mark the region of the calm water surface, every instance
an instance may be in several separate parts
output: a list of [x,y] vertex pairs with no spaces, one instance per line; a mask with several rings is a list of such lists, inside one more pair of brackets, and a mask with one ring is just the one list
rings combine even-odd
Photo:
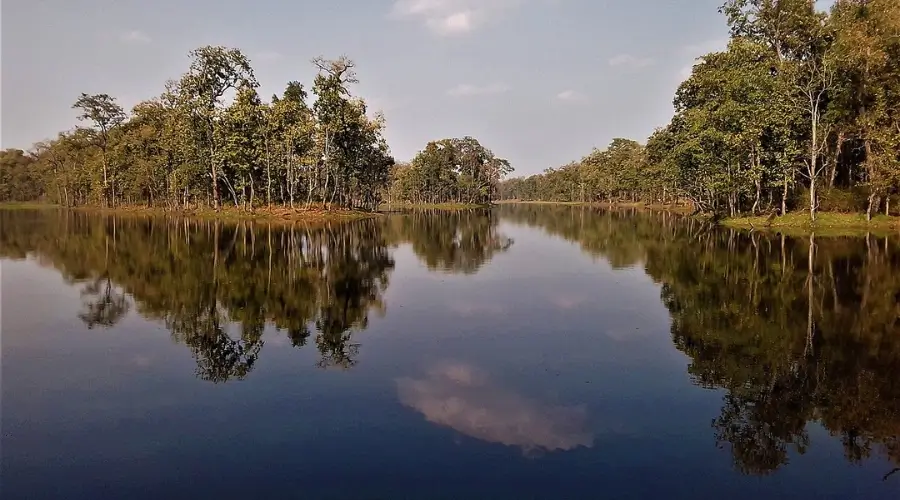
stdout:
[[795,238],[712,229],[668,214],[609,212],[571,207],[505,206],[489,211],[394,214],[375,220],[323,227],[115,218],[51,211],[0,211],[2,276],[2,498],[131,499],[188,498],[900,498],[900,419],[900,246],[892,237]]

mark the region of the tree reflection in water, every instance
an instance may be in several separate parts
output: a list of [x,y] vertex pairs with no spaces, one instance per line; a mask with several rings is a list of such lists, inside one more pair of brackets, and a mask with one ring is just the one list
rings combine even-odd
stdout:
[[[498,232],[497,219],[532,226],[577,243],[589,255],[607,260],[615,267],[641,266],[661,287],[661,300],[670,312],[672,344],[691,358],[688,371],[695,385],[724,391],[721,410],[712,422],[716,442],[731,452],[736,467],[745,473],[769,474],[812,446],[806,429],[815,421],[841,440],[847,460],[857,463],[878,454],[900,465],[900,332],[900,248],[895,237],[793,237],[718,229],[671,214],[543,206],[503,206],[492,213],[484,211],[397,216],[337,225],[319,226],[109,217],[62,211],[0,211],[0,254],[9,259],[33,255],[39,263],[56,268],[67,281],[82,285],[84,306],[79,316],[88,327],[112,327],[132,310],[149,319],[163,321],[176,341],[188,347],[196,360],[198,377],[215,382],[244,378],[253,368],[263,346],[263,331],[268,324],[287,336],[292,345],[303,348],[313,336],[321,367],[350,368],[359,360],[357,334],[368,326],[370,313],[385,313],[384,295],[394,265],[390,247],[407,243],[429,268],[471,274],[513,243]],[[406,390],[409,405],[427,401],[420,392]],[[444,378],[425,387],[454,388]]]
[[900,250],[895,236],[830,237],[814,236],[799,238],[714,228],[670,213],[606,211],[588,207],[503,206],[500,213],[505,220],[538,228],[577,243],[587,254],[608,259],[613,267],[640,266],[662,287],[662,301],[670,311],[672,339],[676,347],[690,357],[689,373],[697,386],[725,390],[721,412],[712,422],[717,443],[730,449],[737,469],[749,474],[769,474],[788,462],[791,451],[802,454],[810,447],[807,425],[816,421],[843,442],[845,457],[857,463],[877,453],[900,465],[900,328]]
[[357,363],[359,347],[353,336],[368,327],[370,312],[385,314],[384,295],[394,263],[389,247],[408,242],[429,267],[440,267],[450,272],[474,273],[495,254],[506,250],[513,242],[497,233],[496,220],[488,210],[411,214],[403,217],[314,226],[300,224],[202,221],[179,218],[119,217],[101,216],[78,212],[48,210],[44,211],[0,211],[0,254],[8,258],[23,258],[30,254],[46,265],[57,268],[67,282],[81,284],[84,305],[79,317],[88,327],[114,327],[133,308],[146,319],[163,321],[176,341],[188,347],[196,361],[198,377],[215,383],[244,378],[252,369],[262,349],[265,326],[272,325],[287,336],[292,346],[305,347],[313,334],[320,367],[348,369]]
[[2,255],[19,258],[35,253],[42,262],[58,269],[69,283],[83,283],[84,309],[79,316],[88,327],[112,327],[126,315],[131,302],[144,318],[163,321],[175,340],[191,349],[200,379],[218,382],[244,378],[255,365],[263,345],[263,332],[268,323],[285,333],[294,347],[306,346],[314,325],[321,366],[347,368],[354,365],[358,348],[352,336],[367,326],[369,311],[384,311],[383,294],[394,266],[379,222],[372,220],[315,227],[297,224],[237,223],[137,217],[105,217],[76,212],[41,211],[3,215],[0,243]]

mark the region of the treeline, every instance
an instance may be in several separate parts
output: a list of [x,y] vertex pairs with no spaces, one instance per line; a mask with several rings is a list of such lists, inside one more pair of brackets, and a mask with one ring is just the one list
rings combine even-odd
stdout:
[[847,461],[857,463],[880,456],[900,467],[900,389],[895,374],[900,368],[900,332],[898,298],[900,294],[900,248],[895,237],[835,238],[797,238],[714,228],[698,220],[664,212],[605,210],[592,207],[538,207],[527,205],[505,205],[500,210],[502,220],[539,228],[579,244],[585,253],[607,260],[615,268],[640,267],[661,286],[661,299],[672,317],[671,333],[674,346],[689,357],[688,371],[695,385],[723,391],[722,406],[712,422],[716,444],[731,451],[735,467],[745,474],[771,474],[810,447],[809,424],[818,423],[841,442]]
[[379,112],[370,116],[365,100],[352,95],[350,87],[358,81],[351,59],[313,59],[318,72],[310,89],[298,82],[289,82],[282,94],[265,103],[258,94],[258,84],[248,58],[238,49],[208,46],[192,51],[190,68],[178,79],[167,82],[162,95],[136,105],[129,115],[109,94],[81,95],[73,105],[85,126],[34,146],[33,151],[5,150],[0,157],[0,201],[46,200],[63,206],[139,204],[169,208],[232,205],[249,209],[261,205],[283,204],[293,206],[319,204],[348,208],[376,209],[386,193],[397,199],[411,201],[484,203],[494,196],[501,176],[510,170],[508,162],[498,159],[471,137],[432,142],[407,166],[396,166],[383,135],[385,120]]
[[631,141],[615,140],[607,151],[595,151],[580,161],[529,178],[508,180],[501,189],[502,198],[563,201],[638,200],[653,202],[687,201],[701,210],[730,215],[746,212],[808,210],[812,219],[820,209],[842,211],[890,212],[890,198],[900,190],[900,4],[894,0],[837,0],[829,12],[819,12],[810,0],[728,0],[720,10],[727,18],[732,36],[725,51],[704,55],[694,67],[691,76],[680,85],[674,100],[676,112],[669,125],[657,130],[642,147]]

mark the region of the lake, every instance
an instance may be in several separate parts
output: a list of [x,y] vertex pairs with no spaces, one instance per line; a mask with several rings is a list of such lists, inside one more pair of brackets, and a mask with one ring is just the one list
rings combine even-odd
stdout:
[[795,237],[715,228],[674,214],[561,206],[503,205],[489,210],[393,213],[371,220],[321,226],[108,216],[50,210],[0,210],[2,276],[2,495],[8,499],[311,498],[333,499],[459,498],[899,498],[900,451],[900,240],[874,234],[851,238]]

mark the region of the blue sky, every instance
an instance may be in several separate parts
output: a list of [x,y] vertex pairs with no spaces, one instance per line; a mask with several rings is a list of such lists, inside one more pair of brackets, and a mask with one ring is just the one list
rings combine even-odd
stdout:
[[471,135],[513,164],[518,174],[529,174],[576,159],[617,136],[642,140],[671,117],[673,93],[697,56],[724,47],[728,30],[717,8],[724,0],[255,0],[4,0],[2,14],[2,147],[25,147],[77,125],[71,105],[81,92],[112,94],[126,108],[160,93],[166,80],[176,78],[188,68],[188,50],[212,43],[240,48],[251,58],[264,98],[281,91],[288,80],[310,83],[315,72],[309,61],[314,56],[336,57],[345,54],[356,61],[360,83],[354,90],[388,118],[387,139],[397,160],[408,160],[430,140]]

